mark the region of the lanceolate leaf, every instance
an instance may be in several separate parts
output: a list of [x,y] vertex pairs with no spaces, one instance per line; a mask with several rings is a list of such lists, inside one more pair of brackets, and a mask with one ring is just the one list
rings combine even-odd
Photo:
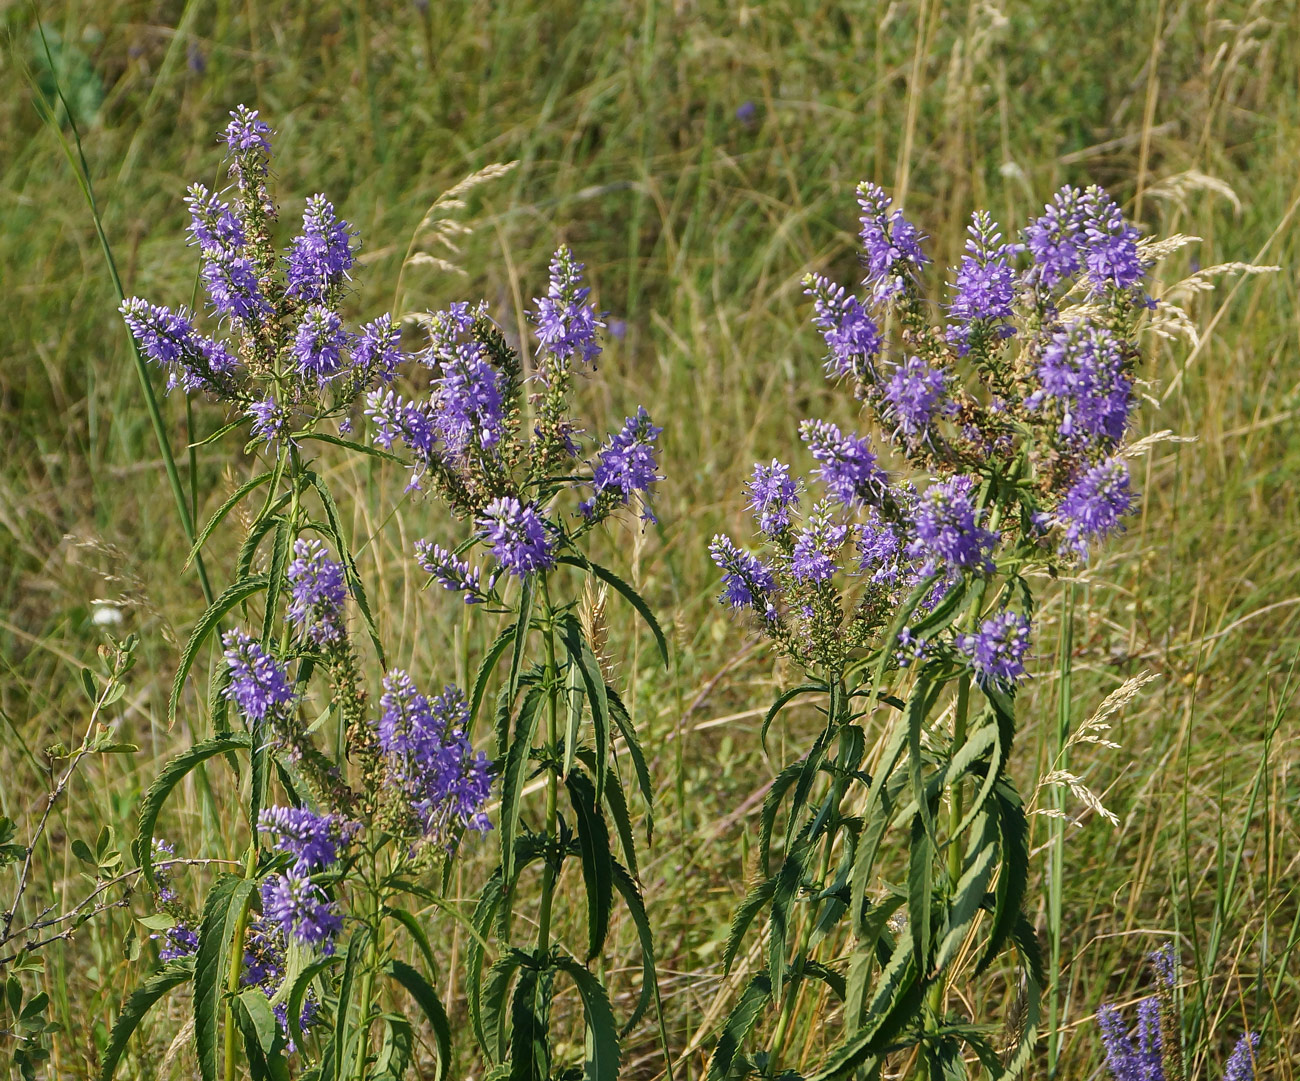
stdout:
[[529,771],[530,757],[544,695],[541,687],[533,686],[526,694],[521,705],[502,775],[500,820],[499,824],[502,867],[507,885],[513,881],[515,870],[515,842],[522,805],[522,793]]
[[786,954],[788,935],[793,923],[793,908],[806,873],[808,858],[814,848],[806,831],[801,833],[788,853],[778,874],[772,900],[769,921],[769,971],[773,997],[781,999],[787,964]]
[[213,756],[250,746],[251,738],[247,733],[232,733],[226,736],[204,740],[174,758],[163,768],[150,786],[141,804],[135,843],[135,855],[143,876],[152,888],[155,884],[152,862],[152,845],[155,824],[162,807],[176,784],[195,767]]
[[764,800],[760,817],[759,852],[759,866],[762,873],[770,873],[771,837],[782,800],[803,774],[805,762],[797,761],[784,768],[774,780]]
[[623,597],[637,611],[653,634],[664,665],[668,666],[668,652],[665,636],[649,606],[631,586],[611,571],[593,562],[571,556],[560,556],[558,562],[584,569],[606,583]]
[[[485,949],[472,937],[467,945],[466,998],[472,1026],[477,1040],[484,1053],[494,1058],[495,1048],[490,1048],[484,1029],[482,1017],[482,973]],[[503,893],[501,872],[498,868],[489,878],[482,891],[472,917],[472,924],[483,938],[494,920],[503,900]]]
[[624,867],[615,862],[613,866],[613,880],[622,897],[637,930],[642,956],[642,984],[640,996],[632,1014],[624,1025],[620,1034],[625,1035],[639,1022],[653,998],[662,1023],[662,1015],[656,969],[653,936],[640,890],[632,877]]
[[771,999],[771,984],[766,973],[758,973],[750,981],[725,1023],[713,1052],[709,1060],[706,1081],[726,1081],[745,1041],[760,1015]]
[[531,574],[522,578],[518,607],[518,616],[513,637],[513,648],[508,680],[507,703],[513,703],[518,688],[524,652],[528,637],[534,593],[534,579]]
[[976,969],[977,975],[986,970],[1000,952],[1012,933],[1021,914],[1020,909],[1027,883],[1029,870],[1028,827],[1020,797],[1008,780],[1003,780],[994,786],[993,800],[996,809],[1002,855],[1001,867],[995,894],[995,905],[988,943]]
[[284,1049],[279,1026],[266,996],[259,988],[249,988],[232,1001],[240,1031],[243,1037],[247,1069],[250,1081],[289,1081],[288,1065],[282,1053]]
[[[632,762],[638,781],[638,785],[649,812],[653,810],[654,790],[647,763],[634,726],[626,707],[613,687],[606,685],[605,690],[611,716],[619,729]],[[653,834],[653,815],[648,812],[647,819],[647,835]]]
[[549,1009],[550,999],[550,973],[532,968],[523,969],[515,987],[511,1011],[511,1030],[510,1081],[550,1081]]
[[195,1047],[202,1081],[216,1081],[218,1066],[218,1038],[231,944],[237,922],[255,887],[251,880],[224,873],[208,892],[200,924],[194,974]]
[[942,972],[953,958],[964,941],[970,927],[985,901],[985,893],[997,862],[998,850],[998,832],[992,815],[982,813],[977,819],[973,844],[966,854],[966,866],[949,903],[947,925],[934,962],[935,972]]
[[913,817],[909,852],[908,903],[908,919],[912,937],[913,952],[923,970],[927,966],[930,951],[931,933],[932,873],[935,850],[919,814]]
[[[518,628],[516,624],[511,624],[494,641],[482,659],[476,673],[469,704],[470,713],[469,728],[472,729],[492,674],[501,657],[514,641]],[[498,753],[504,753],[504,747],[498,749]]]
[[[604,801],[613,821],[620,840],[620,845],[630,873],[635,878],[638,873],[638,866],[631,820],[622,781],[617,772],[612,772],[608,778],[604,793]],[[595,766],[595,755],[588,749],[579,749],[577,756],[593,773]]]
[[438,1062],[434,1075],[435,1081],[444,1081],[451,1066],[451,1027],[445,1008],[435,990],[417,970],[395,958],[389,963],[388,970],[391,976],[407,990],[420,1006],[434,1031]]
[[343,439],[329,434],[317,432],[294,433],[293,437],[296,441],[307,440],[313,440],[334,445],[355,453],[360,453],[383,460],[406,465],[404,459],[375,447]]
[[312,982],[328,969],[341,962],[343,958],[336,956],[329,956],[306,966],[295,978],[286,1002],[286,1016],[290,1036],[296,1046],[302,1046],[303,1038],[300,1022],[305,999]]
[[100,1067],[100,1081],[111,1081],[131,1037],[150,1008],[169,991],[192,979],[194,971],[194,958],[188,957],[169,963],[149,977],[139,986],[132,991],[113,1025]]
[[[512,949],[494,963],[489,970],[480,998],[484,1049],[490,1060],[500,1063],[506,1058],[505,1038],[507,1033],[502,1023],[505,1001],[513,976],[531,959],[520,950]],[[525,969],[525,972],[535,972],[535,969]]]
[[415,1034],[409,1022],[400,1016],[385,1014],[383,1018],[384,1026],[384,1037],[373,1067],[366,1081],[403,1081],[415,1056]]
[[185,570],[201,550],[218,524],[253,490],[272,479],[273,471],[267,471],[253,477],[238,488],[225,501],[203,527],[186,557],[181,569]]
[[291,541],[289,523],[288,519],[283,518],[278,521],[274,536],[267,579],[266,596],[261,640],[264,649],[272,648],[275,635],[279,628],[276,616],[280,596],[284,583],[285,570],[288,560]]
[[609,834],[592,782],[583,770],[574,769],[565,783],[575,812],[577,831],[587,902],[588,946],[588,961],[598,955],[607,936],[612,903],[613,865]]
[[616,1081],[620,1070],[621,1058],[618,1036],[607,993],[597,978],[571,958],[560,955],[555,961],[556,967],[567,974],[574,980],[583,1002],[586,1025],[586,1044],[584,1068],[584,1081]]
[[168,724],[170,729],[175,723],[178,701],[187,676],[203,643],[218,625],[222,617],[237,605],[259,591],[266,588],[268,579],[264,574],[241,579],[225,590],[202,615],[194,626],[183,650],[173,683],[168,709]]
[[724,972],[729,973],[745,933],[762,908],[771,901],[775,894],[780,875],[773,875],[752,886],[733,915],[723,955]]
[[577,620],[570,616],[564,619],[561,626],[561,636],[571,664],[577,666],[590,708],[598,768],[595,775],[596,790],[599,796],[603,794],[604,780],[608,759],[610,724],[610,710],[603,675]]
[[[327,1044],[318,1081],[334,1081],[345,1076],[350,1062],[351,1037],[354,1031],[350,1016],[354,987],[359,976],[364,954],[370,942],[371,934],[370,929],[362,925],[353,932],[349,942],[335,1010],[334,1025]],[[359,1009],[367,1010],[371,1004],[362,1002]]]
[[765,715],[760,731],[760,739],[762,746],[766,751],[766,737],[771,724],[784,707],[801,695],[811,693],[828,693],[829,688],[825,682],[821,681],[803,683],[783,692],[775,699]]
[[324,508],[340,559],[343,563],[348,589],[360,613],[381,665],[386,666],[385,654],[373,620],[364,587],[349,545],[343,532],[341,518],[333,496],[324,480],[313,471],[306,471],[305,476],[315,488]]

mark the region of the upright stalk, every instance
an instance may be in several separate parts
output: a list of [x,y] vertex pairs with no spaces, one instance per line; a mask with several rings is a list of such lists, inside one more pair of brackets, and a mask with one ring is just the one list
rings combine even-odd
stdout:
[[[1060,1049],[1058,1022],[1061,1004],[1059,978],[1061,951],[1063,868],[1064,864],[1064,818],[1053,816],[1049,824],[1050,834],[1047,914],[1050,960],[1048,984],[1047,1068],[1049,1077],[1056,1074]],[[1074,584],[1066,585],[1058,661],[1059,671],[1058,717],[1049,759],[1052,769],[1068,769],[1067,747],[1070,725],[1073,623],[1074,611]],[[1064,813],[1064,791],[1060,785],[1050,787],[1053,809],[1060,814]]]
[[[546,631],[547,737],[549,750],[553,753],[558,744],[559,736],[558,697],[560,683],[556,659],[554,617],[547,578],[544,573],[540,576],[545,614]],[[539,963],[549,954],[550,930],[554,889],[557,875],[555,866],[549,858],[545,860],[539,916],[537,955]],[[549,846],[557,835],[558,811],[558,771],[552,761],[548,766],[546,785],[546,820],[545,835]]]
[[[844,791],[846,767],[845,762],[849,752],[848,735],[842,726],[839,745],[838,764],[842,767],[835,772],[830,797],[832,810],[827,822],[825,842],[820,857],[816,882],[822,884],[828,874],[838,828],[838,814]],[[791,977],[786,988],[772,1041],[768,1064],[767,1077],[774,1078],[778,1075],[779,1063],[794,1015],[802,980]],[[816,911],[810,905],[802,924],[796,959],[801,958],[806,954],[816,922]],[[844,699],[845,689],[839,680],[831,680],[830,713],[831,723],[835,723],[840,713],[840,704]]]

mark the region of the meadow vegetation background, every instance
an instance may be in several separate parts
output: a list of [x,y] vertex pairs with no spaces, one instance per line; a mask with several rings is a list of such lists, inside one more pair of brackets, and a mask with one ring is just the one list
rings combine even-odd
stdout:
[[[854,279],[857,180],[886,186],[928,234],[939,265],[956,263],[971,210],[985,205],[1008,226],[1025,221],[1063,182],[1104,184],[1149,233],[1201,236],[1164,276],[1225,261],[1278,264],[1281,273],[1235,278],[1189,302],[1201,342],[1158,349],[1140,424],[1187,438],[1158,444],[1135,469],[1142,513],[1076,581],[1051,587],[1038,620],[1033,680],[1021,701],[1023,761],[1045,773],[1061,724],[1076,725],[1126,678],[1148,670],[1157,677],[1114,723],[1121,749],[1083,748],[1070,765],[1118,818],[1115,827],[1068,799],[1058,930],[1046,910],[1029,912],[1059,955],[1059,1077],[1090,1078],[1101,1067],[1092,1011],[1143,993],[1145,953],[1177,932],[1200,1055],[1190,1076],[1212,1077],[1244,1027],[1264,1031],[1262,1073],[1291,1079],[1300,1060],[1300,1001],[1296,736],[1287,677],[1300,646],[1300,533],[1295,209],[1300,198],[1300,16],[1290,2],[983,3],[549,3],[105,3],[39,4],[127,291],[180,303],[195,289],[194,268],[175,258],[190,180],[220,181],[215,132],[238,101],[260,108],[276,130],[280,192],[326,192],[366,239],[354,283],[356,312],[434,308],[480,296],[522,320],[558,241],[576,249],[614,332],[581,411],[603,432],[644,401],[664,427],[658,527],[616,526],[605,554],[671,624],[673,668],[665,675],[628,614],[612,613],[612,647],[659,784],[656,838],[641,872],[657,933],[669,1036],[691,1078],[709,1048],[727,919],[746,883],[759,803],[787,749],[762,752],[756,731],[782,673],[719,605],[706,541],[719,529],[749,535],[740,482],[754,460],[785,453],[803,416],[849,421],[846,398],[826,384],[800,278],[810,268]],[[8,5],[0,70],[0,265],[5,285],[0,350],[0,811],[27,829],[47,790],[48,746],[78,739],[87,709],[76,675],[104,638],[92,601],[105,600],[143,640],[119,728],[141,751],[97,759],[60,805],[27,907],[84,893],[71,843],[111,823],[124,853],[141,792],[162,761],[203,733],[204,717],[185,715],[168,731],[165,706],[178,648],[202,603],[143,404],[111,282],[74,172],[33,106],[31,85],[52,88],[30,7]],[[454,605],[418,592],[408,557],[415,537],[438,534],[438,505],[410,498],[390,510],[406,479],[400,467],[338,456],[331,483],[349,493],[352,531],[365,545],[373,608],[398,662],[432,683],[470,673],[484,642]],[[153,961],[129,957],[133,910],[115,909],[50,954],[43,981],[58,1021],[53,1076],[90,1076],[122,995]],[[211,790],[190,783],[171,810],[170,837],[189,854],[224,855],[238,826],[215,770]],[[180,457],[203,519],[246,475],[246,464],[207,446]],[[486,164],[515,161],[514,171],[478,189],[464,212],[433,211],[472,227],[448,249],[425,216],[443,191]],[[163,403],[174,447],[209,435],[225,418],[176,395]],[[650,1030],[630,1047],[626,1077],[659,1077],[663,1059]],[[1035,875],[1049,874],[1049,819],[1034,818]],[[147,1026],[160,1058],[176,1029],[155,1017]],[[208,566],[231,563],[218,538]]]

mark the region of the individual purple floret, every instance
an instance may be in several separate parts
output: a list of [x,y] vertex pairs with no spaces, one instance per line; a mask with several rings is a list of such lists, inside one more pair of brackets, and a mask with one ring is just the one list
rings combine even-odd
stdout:
[[321,302],[348,278],[354,259],[351,233],[347,222],[336,218],[334,207],[322,193],[308,198],[304,212],[302,233],[293,240],[287,258],[287,292],[307,302]]
[[455,455],[464,454],[472,447],[488,450],[497,445],[504,433],[504,375],[490,364],[477,341],[461,344],[443,363],[440,377],[434,380],[433,419],[448,450]]
[[1146,1076],[1154,1081],[1163,1081],[1163,1069],[1161,1040],[1160,1003],[1157,998],[1150,997],[1139,1002],[1137,1010],[1138,1016],[1138,1048],[1136,1053],[1138,1061]]
[[185,199],[191,214],[191,223],[189,230],[192,241],[206,254],[222,254],[236,252],[243,248],[246,242],[246,235],[242,225],[228,204],[201,184],[192,184]]
[[242,631],[235,629],[226,632],[222,638],[225,659],[230,671],[230,681],[222,692],[224,696],[234,702],[247,718],[260,722],[277,713],[294,700],[294,691],[285,668],[263,650],[259,643]]
[[1132,384],[1125,370],[1122,343],[1108,329],[1086,322],[1075,322],[1054,333],[1043,351],[1036,371],[1041,387],[1026,399],[1026,407],[1032,410],[1053,402],[1060,411],[1059,434],[1069,442],[1119,441],[1125,433],[1132,403]]
[[752,479],[747,485],[750,498],[749,507],[753,512],[760,529],[766,535],[774,537],[789,527],[791,511],[799,505],[800,482],[791,476],[790,467],[774,458],[769,465],[755,464]]
[[792,552],[791,573],[796,580],[818,584],[830,580],[838,569],[837,556],[848,538],[849,530],[847,526],[834,520],[827,505],[821,503],[810,513],[807,525],[797,534]]
[[715,563],[724,573],[722,599],[734,609],[750,607],[767,618],[775,618],[776,610],[771,598],[777,589],[777,581],[771,569],[756,556],[739,548],[726,535],[718,534],[710,541],[709,552]]
[[892,208],[892,199],[880,186],[864,181],[857,187],[857,200],[862,211],[860,236],[864,247],[863,258],[867,271],[863,284],[868,287],[875,302],[881,303],[889,300],[905,289],[907,281],[929,261],[922,251],[920,243],[924,238],[915,225],[906,219],[900,209]]
[[395,668],[385,677],[378,731],[380,747],[388,757],[393,780],[402,787],[426,834],[448,841],[447,830],[457,826],[479,831],[490,829],[490,823],[481,809],[491,789],[491,770],[485,755],[474,752],[465,730],[469,720],[468,703],[459,688],[449,685],[432,701],[417,692],[408,674]]
[[800,435],[820,467],[813,475],[825,483],[829,496],[847,507],[878,502],[888,486],[888,477],[879,466],[867,440],[855,435],[846,435],[833,423],[805,419],[800,426]]
[[291,937],[303,945],[319,947],[325,955],[334,953],[334,939],[342,928],[342,919],[336,904],[328,900],[322,889],[305,878],[290,874],[271,876],[263,882],[261,892],[263,912],[267,919],[278,926],[286,937]]
[[1009,690],[1025,673],[1023,661],[1029,645],[1031,625],[1026,616],[1004,609],[982,623],[977,633],[959,636],[956,640],[957,650],[966,657],[980,686]]
[[287,569],[286,576],[290,586],[290,603],[286,616],[311,641],[318,645],[336,642],[343,636],[343,606],[347,591],[343,564],[331,558],[321,541],[298,538],[293,547],[294,559]]
[[393,323],[391,315],[385,314],[362,327],[352,349],[352,367],[367,374],[367,380],[376,379],[382,383],[391,382],[398,368],[406,361],[406,355],[400,350],[401,329]]
[[1120,209],[1102,188],[1094,186],[1087,189],[1083,198],[1084,227],[1083,236],[1087,251],[1085,259],[1090,284],[1095,292],[1101,292],[1107,288],[1132,289],[1140,283],[1145,273],[1138,251],[1138,230],[1126,222]]
[[316,304],[307,309],[295,334],[293,352],[299,371],[305,376],[313,376],[322,381],[336,373],[342,365],[342,352],[347,343],[347,335],[343,328],[341,319],[336,313],[322,305]]
[[1010,258],[1019,247],[1003,243],[1000,230],[986,211],[977,211],[973,216],[964,256],[957,273],[954,298],[949,309],[950,324],[946,332],[947,341],[956,346],[959,355],[967,355],[973,342],[983,333],[999,338],[1010,337],[1015,330],[1005,322],[1011,317],[1014,297],[1014,273]]
[[651,423],[648,411],[641,405],[634,417],[626,417],[624,426],[599,451],[593,469],[593,499],[581,502],[578,510],[589,519],[606,506],[626,506],[634,496],[639,497],[642,507],[641,519],[651,523],[658,522],[649,505],[651,488],[659,479],[655,442],[663,429]]
[[350,841],[356,830],[356,825],[331,814],[318,815],[305,808],[275,806],[261,810],[258,822],[259,831],[272,835],[274,848],[294,857],[290,870],[293,875],[303,877],[337,863],[340,852]]
[[1121,459],[1112,457],[1086,470],[1066,493],[1056,511],[1056,521],[1066,530],[1060,549],[1062,554],[1072,551],[1083,559],[1087,559],[1090,542],[1101,539],[1120,528],[1123,519],[1131,510],[1133,498],[1130,489],[1129,466]]
[[271,132],[270,126],[258,118],[258,111],[249,109],[242,104],[230,112],[232,119],[225,129],[224,138],[231,153],[241,153],[256,149],[269,154],[271,149],[268,136]]
[[948,377],[944,370],[934,368],[916,355],[896,367],[883,389],[883,397],[889,404],[889,413],[896,419],[899,429],[909,438],[918,437],[926,431],[937,414],[943,410],[946,400]]
[[548,296],[534,300],[536,310],[532,317],[538,337],[545,351],[565,368],[575,355],[583,364],[590,364],[601,351],[596,339],[597,329],[605,325],[591,306],[586,303],[591,289],[582,285],[583,264],[576,262],[568,246],[562,246],[556,251],[549,268]]
[[878,327],[858,300],[839,285],[820,275],[810,275],[805,281],[805,294],[814,298],[814,324],[821,329],[830,352],[825,363],[828,374],[840,376],[852,374],[865,375],[860,362],[879,353],[882,343]]
[[130,331],[147,357],[168,371],[168,390],[179,383],[187,391],[198,389],[218,391],[226,384],[226,377],[238,366],[236,360],[222,344],[199,334],[194,327],[190,315],[185,309],[175,312],[164,306],[153,305],[140,298],[131,298],[122,302],[119,309]]
[[1260,1041],[1259,1034],[1247,1032],[1240,1037],[1224,1069],[1224,1081],[1254,1081],[1256,1052]]
[[261,400],[250,403],[244,413],[252,420],[251,433],[254,437],[264,438],[268,444],[276,442],[288,433],[291,419],[288,411],[281,407],[273,397],[269,396]]
[[466,605],[486,602],[496,578],[490,578],[485,589],[483,584],[481,570],[460,559],[443,547],[425,540],[418,540],[415,545],[416,559],[421,568],[438,580],[445,589],[463,592]]
[[1030,223],[1025,230],[1025,241],[1034,261],[1036,276],[1047,289],[1051,289],[1060,282],[1077,274],[1082,266],[1082,231],[1085,219],[1081,192],[1068,184],[1055,194],[1051,203],[1047,204],[1044,214]]
[[[178,923],[163,931],[162,937],[165,943],[159,951],[159,961],[167,962],[196,954],[198,947],[198,934],[183,923]],[[160,936],[152,935],[155,939]]]
[[969,476],[955,476],[946,481],[933,484],[918,500],[914,519],[914,539],[909,543],[908,554],[924,563],[920,573],[923,578],[942,570],[991,573],[994,568],[991,553],[1000,535],[980,526],[974,495],[977,483]]
[[548,569],[555,564],[555,543],[554,528],[530,505],[523,505],[515,497],[501,497],[490,503],[478,520],[478,524],[496,559],[509,572],[520,579],[534,572]]

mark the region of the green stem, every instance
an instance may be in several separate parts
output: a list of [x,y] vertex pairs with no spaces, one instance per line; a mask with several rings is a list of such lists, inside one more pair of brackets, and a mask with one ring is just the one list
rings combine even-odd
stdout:
[[[1050,834],[1047,915],[1050,961],[1048,976],[1047,1068],[1049,1077],[1056,1075],[1060,1048],[1058,1018],[1061,1004],[1059,976],[1061,956],[1063,875],[1064,861],[1065,821],[1060,817],[1053,817],[1049,823]],[[1070,723],[1074,587],[1072,583],[1066,587],[1059,653],[1058,708],[1057,726],[1051,750],[1052,769],[1068,769],[1067,745]],[[1049,789],[1054,810],[1060,814],[1064,813],[1064,790],[1058,785]]]
[[[541,580],[545,619],[548,748],[553,753],[559,742],[558,694],[560,686],[555,644],[554,611],[551,604],[547,579],[543,573]],[[557,867],[547,860],[545,864],[538,924],[537,952],[538,962],[542,963],[549,952],[553,897],[557,876]],[[548,846],[556,840],[558,816],[558,773],[553,762],[548,768],[546,787],[546,819],[545,835]]]
[[[74,114],[65,97],[57,75],[58,67],[52,57],[42,23],[37,18],[36,23],[54,79],[56,93],[63,106],[76,149],[76,156],[63,136],[59,119],[29,75],[43,120],[54,131],[69,162],[73,167],[79,185],[86,200],[111,279],[120,301],[125,301],[125,293],[111,248],[103,224]],[[128,334],[136,370],[170,487],[186,537],[192,546],[196,536],[193,520],[146,364],[133,335]],[[205,599],[210,606],[215,598],[201,554],[195,554],[194,562]]]
[[[841,729],[838,762],[841,768],[835,772],[830,798],[833,810],[828,822],[824,846],[820,856],[817,876],[815,880],[819,887],[824,883],[829,870],[839,825],[839,807],[844,795],[849,739],[846,726]],[[779,1063],[794,1015],[802,980],[792,977],[787,983],[777,1024],[773,1034],[768,1064],[767,1077],[777,1077]],[[816,925],[816,910],[810,905],[801,929],[796,960],[803,958],[809,948],[813,931]],[[837,720],[846,691],[841,681],[831,680],[830,715],[833,724]]]
[[380,942],[380,918],[379,879],[376,854],[372,849],[370,882],[371,906],[371,937],[368,950],[368,959],[363,973],[359,1003],[359,1016],[360,1026],[355,1064],[355,1076],[358,1081],[365,1081],[369,1047],[369,1022],[375,971],[378,965]]

